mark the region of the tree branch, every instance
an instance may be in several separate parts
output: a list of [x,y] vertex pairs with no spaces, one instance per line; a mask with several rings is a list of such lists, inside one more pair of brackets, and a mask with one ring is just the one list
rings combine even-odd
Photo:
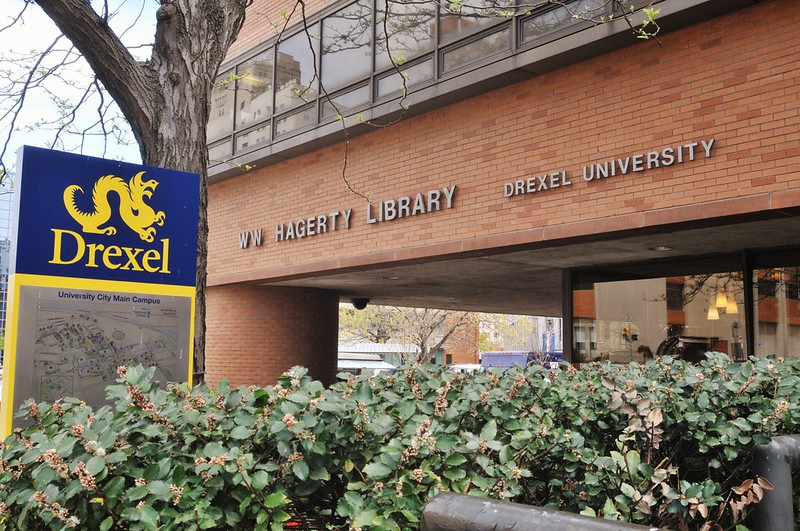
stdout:
[[[153,106],[151,102],[161,94],[156,77],[150,68],[138,62],[108,25],[107,20],[96,13],[89,3],[84,0],[39,0],[37,3],[54,22],[62,33],[66,36],[81,53],[119,106],[127,120],[131,123],[133,132],[140,146],[153,144],[153,139],[145,137],[156,134],[153,124]],[[152,93],[153,99],[141,98],[140,94]]]

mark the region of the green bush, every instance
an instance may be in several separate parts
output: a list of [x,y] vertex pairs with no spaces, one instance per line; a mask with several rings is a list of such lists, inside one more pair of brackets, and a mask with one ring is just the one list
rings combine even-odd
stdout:
[[496,373],[457,374],[435,367],[403,369],[392,375],[350,378],[326,389],[299,367],[287,372],[274,387],[213,390],[176,385],[164,391],[151,381],[152,370],[121,368],[120,384],[107,388],[112,405],[95,411],[73,398],[53,404],[27,404],[20,412],[31,425],[8,438],[0,455],[0,529],[281,529],[291,519],[337,528],[416,529],[424,503],[440,491],[460,492],[657,526],[714,529],[746,524],[746,516],[770,485],[750,472],[750,449],[776,435],[796,432],[800,414],[800,365],[797,360],[760,359],[734,364],[725,355],[712,354],[699,366],[667,358],[642,365],[589,364],[578,370],[566,365],[552,372],[540,367]]

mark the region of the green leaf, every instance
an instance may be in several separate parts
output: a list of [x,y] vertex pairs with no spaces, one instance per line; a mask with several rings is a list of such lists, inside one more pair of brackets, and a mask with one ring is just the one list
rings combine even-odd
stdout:
[[156,496],[163,498],[169,498],[171,493],[170,484],[165,481],[156,480],[147,484],[148,491]]
[[371,526],[373,522],[377,517],[377,511],[373,509],[369,509],[357,514],[352,523],[352,527],[356,528],[363,527],[367,527]]
[[312,471],[309,477],[313,480],[320,481],[328,481],[331,477],[329,472],[326,468],[322,467],[318,467]]
[[483,426],[481,430],[480,435],[481,440],[486,441],[491,441],[495,439],[497,432],[497,424],[495,420],[491,420]]
[[254,490],[259,491],[263,490],[267,485],[269,481],[269,474],[262,470],[257,470],[253,475],[251,479],[251,485]]
[[158,529],[158,514],[150,505],[145,505],[139,509],[140,517],[140,521],[146,528],[153,529]]
[[276,492],[268,495],[264,499],[263,503],[265,507],[270,508],[276,508],[282,506],[286,504],[288,499],[284,493],[280,492]]
[[99,531],[107,531],[113,526],[114,522],[113,517],[110,516],[108,517],[102,521],[99,527]]
[[393,472],[393,469],[382,463],[378,462],[374,462],[365,466],[363,470],[364,474],[377,479],[385,477],[389,475]]
[[304,481],[308,478],[309,474],[309,469],[307,463],[304,461],[297,461],[292,464],[292,470],[296,477],[302,481]]
[[252,432],[251,428],[244,426],[236,426],[230,433],[231,438],[236,439],[242,440],[247,439],[251,436]]
[[132,501],[136,501],[141,499],[148,495],[148,489],[146,485],[138,486],[133,488],[128,491],[127,498]]
[[457,453],[452,453],[445,459],[445,463],[449,466],[458,466],[466,462],[467,458],[463,454]]
[[125,478],[122,476],[116,476],[109,481],[105,486],[102,491],[106,498],[114,499],[117,498],[122,491],[125,485]]
[[105,459],[95,454],[86,464],[86,468],[87,472],[93,476],[97,476],[99,473],[105,469]]

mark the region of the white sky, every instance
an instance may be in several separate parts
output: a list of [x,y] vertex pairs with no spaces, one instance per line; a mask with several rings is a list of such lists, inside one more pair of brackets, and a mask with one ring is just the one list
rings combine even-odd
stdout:
[[[22,18],[16,25],[0,32],[0,55],[7,57],[15,54],[45,50],[60,33],[56,27],[37,5],[30,3]],[[129,47],[135,47],[152,42],[155,19],[154,13],[158,6],[157,0],[110,0],[108,4],[116,9],[116,14],[111,20],[112,27]],[[98,138],[90,140],[81,148],[77,139],[69,140],[57,149],[139,163],[141,158],[129,130],[127,136],[130,145],[126,146],[111,141],[103,154],[103,142]],[[44,118],[51,118],[58,115],[57,108],[52,102],[52,97],[40,90],[27,94],[22,112],[14,125],[14,130],[34,125]],[[3,161],[11,169],[15,164],[17,148],[24,144],[41,147],[51,147],[54,135],[51,131],[37,129],[31,132],[15,130]],[[24,0],[1,0],[0,5],[0,28],[7,27],[25,6]],[[16,101],[0,95],[0,151],[12,124],[11,117],[1,116]],[[82,91],[61,84],[53,84],[48,85],[56,95],[76,104]],[[73,67],[66,75],[69,79],[78,80],[92,72],[82,61],[80,66]],[[95,120],[97,115],[87,108],[85,113],[79,114],[82,123],[87,124]],[[151,53],[148,47],[134,49],[134,54],[143,59]],[[16,73],[22,73],[23,68],[3,63],[2,68],[10,68]],[[65,50],[70,44],[65,38],[58,47]],[[103,3],[93,0],[92,4],[98,8]]]

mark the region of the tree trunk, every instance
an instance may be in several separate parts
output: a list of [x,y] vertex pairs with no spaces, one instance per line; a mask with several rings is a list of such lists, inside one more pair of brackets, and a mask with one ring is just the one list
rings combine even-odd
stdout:
[[253,0],[163,0],[157,14],[155,42],[150,60],[139,64],[109,27],[106,20],[95,12],[88,1],[82,0],[38,0],[38,4],[83,55],[128,120],[139,146],[144,164],[195,173],[200,177],[197,265],[197,290],[195,332],[195,371],[203,373],[205,365],[205,300],[207,257],[207,162],[206,128],[209,112],[209,97],[218,68],[242,26],[246,8]]

